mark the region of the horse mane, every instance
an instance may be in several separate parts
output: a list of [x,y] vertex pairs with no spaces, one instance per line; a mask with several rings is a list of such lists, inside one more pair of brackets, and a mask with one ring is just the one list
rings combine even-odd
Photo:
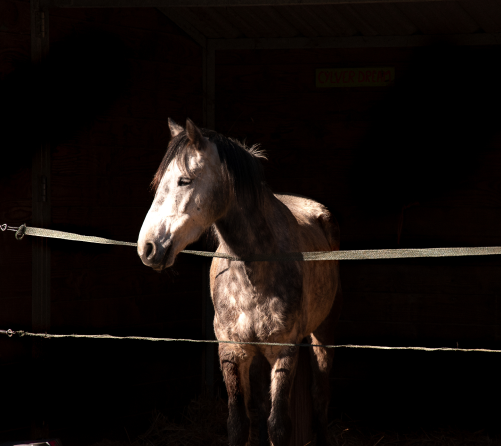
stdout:
[[[239,203],[249,202],[253,204],[258,204],[262,202],[263,192],[265,188],[264,175],[260,160],[266,158],[264,152],[260,150],[259,145],[248,146],[237,140],[226,137],[212,130],[200,129],[203,136],[216,145],[221,163],[222,175],[224,185],[236,198]],[[151,183],[152,191],[156,191],[170,163],[175,159],[179,162],[181,168],[189,172],[189,141],[185,131],[182,131],[170,141],[162,161]]]

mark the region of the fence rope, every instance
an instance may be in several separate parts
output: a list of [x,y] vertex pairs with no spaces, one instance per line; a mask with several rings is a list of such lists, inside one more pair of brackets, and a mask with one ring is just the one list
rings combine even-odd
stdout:
[[[215,257],[235,261],[302,261],[335,260],[364,260],[410,258],[452,257],[465,256],[496,255],[501,254],[501,247],[469,247],[447,248],[405,249],[354,250],[344,251],[296,252],[256,255],[245,258],[236,257],[225,253],[189,250],[183,250],[182,253],[208,257]],[[20,240],[26,235],[78,241],[93,243],[130,246],[136,247],[138,243],[127,242],[92,236],[88,236],[43,228],[29,227],[23,224],[18,228],[10,227],[5,224],[0,227],[3,231],[7,230],[16,231],[16,239]]]
[[334,348],[376,349],[377,350],[407,350],[430,351],[450,351],[473,352],[486,352],[501,353],[501,350],[489,349],[473,349],[441,347],[396,346],[398,347],[386,346],[363,345],[349,344],[332,345],[301,343],[285,343],[263,342],[246,342],[223,340],[200,340],[180,338],[162,338],[138,336],[116,336],[105,334],[92,335],[78,334],[60,334],[34,333],[23,331],[14,331],[10,329],[8,330],[0,330],[0,334],[5,334],[10,337],[17,335],[21,337],[27,336],[30,337],[37,337],[46,339],[73,338],[103,339],[124,340],[137,340],[159,342],[180,342],[226,344],[246,345],[269,346],[309,347]]
[[[399,258],[440,257],[472,256],[483,255],[496,255],[501,254],[501,247],[463,247],[459,248],[398,249],[364,250],[312,252],[298,252],[264,255],[255,255],[245,259],[229,255],[224,253],[188,250],[180,251],[184,253],[208,257],[215,257],[238,261],[283,261],[344,260],[361,260]],[[15,331],[10,330],[0,330],[0,334],[4,334],[10,337],[14,335],[45,338],[85,338],[94,339],[137,340],[175,342],[207,343],[247,345],[306,347],[371,349],[384,350],[451,351],[474,352],[490,352],[501,353],[501,350],[487,349],[471,349],[440,347],[398,347],[348,344],[336,345],[306,344],[259,342],[245,342],[222,340],[200,340],[177,338],[161,338],[134,336],[63,334],[34,333],[23,331]],[[20,241],[25,235],[53,238],[93,243],[130,246],[137,246],[137,243],[118,241],[99,237],[89,236],[42,228],[29,227],[24,224],[19,227],[12,227],[4,224],[0,226],[1,231],[16,231],[15,238]]]

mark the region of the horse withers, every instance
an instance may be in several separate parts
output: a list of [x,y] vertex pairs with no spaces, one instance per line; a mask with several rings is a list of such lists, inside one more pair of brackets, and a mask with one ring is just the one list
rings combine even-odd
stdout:
[[[172,266],[178,253],[212,227],[219,242],[218,252],[244,259],[257,255],[339,250],[339,229],[327,209],[319,203],[301,196],[273,194],[265,183],[260,160],[265,157],[257,147],[250,147],[210,130],[200,129],[188,118],[185,129],[169,120],[172,138],[152,184],[156,194],[139,234],[138,253],[144,264],[158,271]],[[341,302],[338,261],[238,261],[213,258],[210,275],[211,294],[215,311],[214,328],[217,339],[244,342],[300,343],[306,337],[311,344],[333,344],[334,327],[339,315]],[[254,410],[250,410],[251,400],[256,403],[259,418],[266,422],[269,438],[274,446],[289,446],[292,429],[289,407],[300,347],[229,344],[219,344],[220,364],[227,390],[229,411],[228,426],[229,444],[243,446],[259,436],[251,432]],[[327,413],[329,401],[329,373],[332,365],[333,349],[310,347],[314,425],[318,445],[328,443],[327,426]],[[268,370],[262,380],[250,379],[251,363],[253,369]]]

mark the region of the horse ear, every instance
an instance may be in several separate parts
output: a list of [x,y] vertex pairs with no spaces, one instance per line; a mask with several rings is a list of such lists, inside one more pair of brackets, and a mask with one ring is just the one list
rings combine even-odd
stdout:
[[195,148],[199,149],[203,149],[205,146],[205,140],[200,129],[190,120],[192,119],[187,118],[186,125],[186,133],[190,142]]
[[171,132],[171,136],[174,137],[176,136],[184,130],[184,129],[173,120],[170,118],[168,118],[168,124]]

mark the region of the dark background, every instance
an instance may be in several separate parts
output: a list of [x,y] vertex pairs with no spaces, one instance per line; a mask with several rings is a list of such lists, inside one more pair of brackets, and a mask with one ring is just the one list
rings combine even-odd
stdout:
[[[406,49],[241,50],[216,52],[216,130],[261,145],[270,158],[265,164],[266,177],[273,190],[303,194],[326,204],[341,223],[341,249],[501,245],[499,168],[501,163],[501,139],[497,128],[499,88],[491,76],[499,51],[496,47],[449,48],[441,47]],[[0,182],[0,223],[31,224],[31,147],[40,140],[52,144],[52,228],[134,242],[153,197],[148,187],[169,139],[167,116],[181,123],[188,117],[202,124],[202,50],[156,9],[50,10],[50,55],[44,67],[30,66],[30,2],[0,0],[0,91],[2,95]],[[496,257],[343,262],[340,268],[345,304],[338,331],[338,343],[494,348],[501,348],[500,260]],[[188,401],[203,390],[202,347],[196,344],[156,343],[133,341],[51,340],[44,343],[47,358],[43,367],[47,396],[36,403],[47,407],[50,433],[65,439],[71,432],[92,433],[146,425],[154,408],[178,418]],[[133,248],[51,241],[51,333],[101,333],[194,338],[203,338],[203,260],[181,255],[171,273],[157,274],[142,265]],[[473,429],[494,429],[501,414],[498,354],[382,351],[339,349],[334,368],[332,414],[393,426],[459,425]],[[28,438],[36,374],[43,373],[32,365],[30,340],[1,337],[0,342],[0,440]],[[31,329],[31,238],[16,242],[11,233],[2,233],[0,248],[0,329]],[[397,78],[393,87],[315,88],[315,68],[394,66]],[[41,75],[46,85],[42,91],[32,86]]]

